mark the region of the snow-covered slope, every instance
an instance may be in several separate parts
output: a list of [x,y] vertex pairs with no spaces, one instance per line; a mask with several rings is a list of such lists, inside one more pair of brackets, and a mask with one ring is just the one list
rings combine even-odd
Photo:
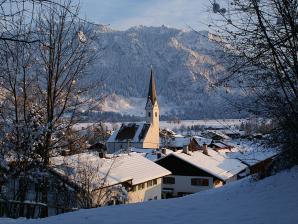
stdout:
[[[214,79],[216,75],[221,74],[225,71],[222,62],[226,55],[215,42],[209,39],[207,31],[196,32],[191,30],[180,30],[163,26],[159,27],[149,27],[139,26],[123,31],[115,31],[104,27],[98,28],[95,31],[98,36],[97,48],[99,49],[99,56],[93,68],[94,77],[103,77],[105,84],[100,90],[106,93],[113,93],[119,96],[113,98],[113,107],[105,102],[103,106],[104,111],[115,111],[131,114],[129,107],[134,108],[138,104],[136,100],[129,100],[132,99],[146,97],[150,68],[151,64],[156,74],[157,91],[158,95],[164,99],[160,104],[161,107],[166,109],[164,113],[175,114],[186,114],[184,118],[219,118],[236,117],[230,110],[226,109],[227,104],[223,100],[222,95],[226,96],[226,89],[216,91],[210,89],[209,85]],[[123,102],[123,97],[128,100]]]
[[197,223],[220,224],[281,224],[292,224],[297,223],[298,217],[298,193],[297,189],[298,183],[298,166],[289,171],[285,171],[261,181],[255,182],[248,178],[242,180],[225,186],[221,188],[206,191],[181,198],[147,202],[146,203],[129,205],[100,208],[80,211],[61,215],[40,220],[22,220],[0,219],[0,223],[5,224],[22,224],[44,223],[53,224],[96,224],[100,223],[109,224],[114,224],[118,223],[125,224],[150,224],[154,223],[171,224]]

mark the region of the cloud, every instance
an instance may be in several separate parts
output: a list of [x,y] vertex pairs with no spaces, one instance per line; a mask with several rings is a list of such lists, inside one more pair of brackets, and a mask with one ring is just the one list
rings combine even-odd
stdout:
[[107,0],[84,0],[81,2],[82,10],[82,15],[95,22],[105,24],[111,24],[112,29],[113,28],[124,30],[132,26],[142,25],[151,26],[156,26],[165,25],[173,27],[183,28],[189,25],[197,29],[206,29],[207,27],[209,14],[207,11],[210,6],[210,2],[205,0]]

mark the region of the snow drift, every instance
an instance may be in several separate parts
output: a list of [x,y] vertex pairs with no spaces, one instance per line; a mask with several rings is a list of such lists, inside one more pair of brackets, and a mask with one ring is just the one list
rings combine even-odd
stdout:
[[0,219],[0,223],[5,224],[9,224],[13,223],[18,224],[35,224],[39,223],[58,224],[96,224],[100,223],[109,224],[121,223],[138,224],[161,223],[165,224],[186,223],[201,223],[216,224],[214,223],[229,224],[233,223],[246,224],[251,223],[256,224],[260,223],[281,224],[279,223],[288,224],[297,223],[298,217],[298,193],[297,189],[298,183],[298,166],[290,170],[282,172],[274,176],[269,177],[263,180],[256,182],[249,178],[223,186],[224,187],[198,193],[181,198],[156,201],[152,201],[140,204],[118,206],[99,208],[74,212],[39,220],[28,220],[20,219],[16,220],[8,219]]

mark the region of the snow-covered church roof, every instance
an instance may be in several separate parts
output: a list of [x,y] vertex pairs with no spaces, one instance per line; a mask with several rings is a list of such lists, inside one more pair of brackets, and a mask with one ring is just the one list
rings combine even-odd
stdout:
[[146,123],[140,123],[134,123],[122,124],[120,128],[118,130],[114,131],[112,135],[110,137],[107,142],[142,142],[145,138],[147,134],[150,127],[150,124]]

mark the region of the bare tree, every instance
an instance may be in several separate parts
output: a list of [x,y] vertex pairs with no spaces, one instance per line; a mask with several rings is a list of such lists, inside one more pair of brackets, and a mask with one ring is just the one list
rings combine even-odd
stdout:
[[240,105],[250,112],[260,116],[264,116],[272,119],[277,125],[274,126],[278,137],[276,142],[282,144],[285,151],[293,161],[298,161],[298,154],[295,145],[297,145],[298,109],[298,34],[298,2],[290,0],[234,0],[226,3],[230,3],[227,7],[223,7],[214,1],[213,6],[213,12],[219,15],[213,24],[214,30],[220,36],[219,41],[223,46],[229,56],[226,62],[227,72],[225,76],[220,78],[216,84],[225,86],[227,88],[233,88],[242,89],[242,93],[249,97],[246,103]]
[[[0,42],[0,82],[1,96],[0,115],[1,131],[0,129],[2,152],[7,156],[9,152],[18,162],[14,165],[19,169],[14,172],[15,177],[19,180],[20,174],[30,169],[33,165],[39,167],[40,173],[44,175],[40,182],[43,203],[47,205],[49,184],[48,177],[50,156],[57,155],[70,146],[80,141],[81,137],[73,133],[73,125],[80,121],[80,112],[92,108],[94,102],[101,98],[90,95],[98,84],[93,78],[94,82],[90,82],[88,68],[95,58],[97,49],[92,45],[96,35],[92,30],[93,26],[79,18],[79,6],[70,0],[52,1],[35,1],[31,0],[25,1],[4,1],[0,3],[0,25],[1,29]],[[22,196],[20,200],[25,200],[26,182],[22,180]],[[44,217],[48,215],[47,206],[40,216]]]

